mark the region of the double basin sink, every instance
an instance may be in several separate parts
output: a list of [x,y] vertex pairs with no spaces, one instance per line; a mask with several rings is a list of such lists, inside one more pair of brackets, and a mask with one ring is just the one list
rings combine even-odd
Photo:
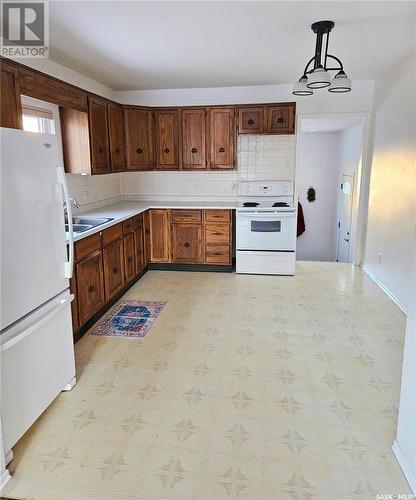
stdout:
[[[106,223],[114,219],[112,218],[93,218],[78,216],[80,217],[72,217],[73,231],[75,233],[81,233],[86,231],[92,228]],[[69,220],[65,219],[65,228],[66,232],[69,232],[69,226],[68,221]]]

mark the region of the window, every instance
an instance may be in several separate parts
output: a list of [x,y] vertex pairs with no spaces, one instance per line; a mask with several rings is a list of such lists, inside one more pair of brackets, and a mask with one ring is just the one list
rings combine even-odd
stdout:
[[23,125],[23,129],[30,132],[41,133],[55,134],[55,124],[53,115],[52,111],[29,106],[23,106],[22,109]]

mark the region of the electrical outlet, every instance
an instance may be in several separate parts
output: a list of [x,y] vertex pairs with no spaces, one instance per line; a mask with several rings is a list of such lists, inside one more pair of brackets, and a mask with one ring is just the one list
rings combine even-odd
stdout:
[[378,264],[382,264],[382,253],[378,253],[377,256],[377,262]]

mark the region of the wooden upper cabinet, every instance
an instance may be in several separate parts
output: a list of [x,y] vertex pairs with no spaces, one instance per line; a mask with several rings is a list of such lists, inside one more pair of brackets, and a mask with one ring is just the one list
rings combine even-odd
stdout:
[[181,146],[182,154],[182,169],[207,169],[206,144],[206,108],[195,109],[181,109],[181,130],[182,142]]
[[275,134],[295,134],[295,104],[281,105],[273,105],[266,108],[267,115],[266,124],[266,129],[268,133]]
[[0,85],[1,89],[0,112],[0,127],[22,129],[22,114],[20,92],[18,72],[18,67],[2,59],[0,62]]
[[155,144],[156,166],[159,169],[179,169],[178,139],[178,109],[164,109],[155,111]]
[[166,263],[170,262],[170,210],[166,209],[151,209],[149,212],[150,247],[150,262],[161,263]]
[[154,168],[153,141],[153,113],[151,109],[133,108],[128,107],[124,109],[124,119],[126,136],[127,152],[127,170],[148,170]]
[[231,107],[227,108],[209,108],[209,129],[210,145],[209,149],[210,153],[210,169],[232,169],[235,167],[236,153],[236,146],[235,135],[236,131],[235,124],[235,108]]
[[89,122],[88,113],[68,108],[60,107],[60,118],[63,153],[65,171],[68,173],[91,174],[91,156],[90,145]]
[[116,172],[125,171],[125,138],[123,116],[121,106],[114,103],[108,103],[107,109],[108,111],[108,124],[111,167],[111,171]]
[[89,123],[91,155],[91,165],[93,174],[106,173],[110,173],[110,165],[109,146],[108,131],[107,108],[107,102],[103,100],[93,97],[89,97]]
[[238,113],[238,132],[241,134],[258,134],[263,133],[264,129],[264,109],[261,105],[261,107],[253,107],[239,108]]
[[22,94],[69,108],[84,111],[88,111],[87,97],[87,93],[83,90],[49,76],[24,67],[19,67],[19,71],[20,89]]

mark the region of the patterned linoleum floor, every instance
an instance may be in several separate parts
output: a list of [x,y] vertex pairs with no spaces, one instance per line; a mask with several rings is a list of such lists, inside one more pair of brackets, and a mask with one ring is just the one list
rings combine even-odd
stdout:
[[389,448],[395,435],[405,320],[402,312],[358,269],[342,264],[299,263],[296,277],[247,276],[228,274],[149,271],[124,297],[130,299],[168,301],[166,306],[145,339],[103,338],[86,335],[76,346],[78,383],[70,393],[62,393],[16,447],[10,470],[15,474],[3,494],[14,499],[134,499],[227,500],[231,499],[270,500],[360,500],[375,499],[377,494],[411,493]]

